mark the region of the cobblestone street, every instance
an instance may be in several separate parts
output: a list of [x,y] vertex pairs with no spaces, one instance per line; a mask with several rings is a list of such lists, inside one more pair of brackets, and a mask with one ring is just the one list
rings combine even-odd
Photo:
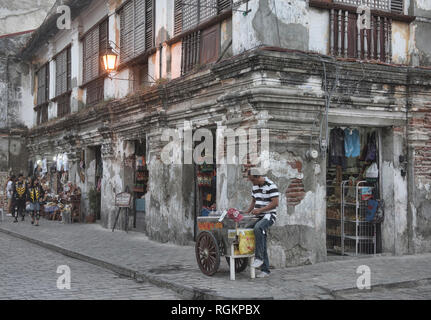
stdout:
[[[32,227],[29,222],[12,224],[9,217],[0,225],[0,277],[0,298],[85,299],[173,299],[177,298],[194,299],[356,299],[431,299],[431,268],[431,254],[399,256],[383,256],[355,258],[330,257],[327,262],[298,267],[273,269],[270,278],[251,280],[247,271],[237,275],[237,281],[230,281],[227,263],[222,259],[219,271],[212,277],[205,276],[198,268],[194,254],[194,247],[158,243],[150,240],[143,234],[135,232],[124,232],[107,230],[96,224],[77,224],[69,225],[43,220],[39,228]],[[72,288],[70,292],[57,290],[56,283],[58,276],[56,270],[59,265],[69,265],[72,271]],[[369,266],[371,273],[371,290],[359,291],[356,286],[358,277],[357,268],[364,265]],[[131,278],[141,281],[148,280],[152,285],[136,283]],[[119,274],[127,278],[120,278],[115,274]]]
[[[138,283],[130,279],[126,279],[99,267],[81,261],[66,257],[60,254],[16,238],[0,233],[0,300],[11,299],[29,299],[54,300],[73,299],[86,300],[90,299],[113,300],[121,299],[166,300],[180,299],[177,295],[168,289],[162,289],[146,283]],[[57,267],[66,264],[71,270],[71,290],[58,290],[57,285],[57,278],[62,275],[56,273]]]

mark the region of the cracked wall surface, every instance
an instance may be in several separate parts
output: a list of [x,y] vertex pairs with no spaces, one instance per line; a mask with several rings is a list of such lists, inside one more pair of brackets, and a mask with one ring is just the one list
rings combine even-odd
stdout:
[[2,0],[0,2],[0,36],[7,34],[21,32],[38,28],[45,18],[47,13],[52,7],[57,0],[22,0],[18,1]]

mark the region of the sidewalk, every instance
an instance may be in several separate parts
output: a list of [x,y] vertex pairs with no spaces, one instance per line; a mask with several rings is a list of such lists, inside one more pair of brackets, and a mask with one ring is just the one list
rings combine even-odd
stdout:
[[417,283],[431,279],[431,254],[396,257],[376,257],[333,261],[307,266],[272,270],[270,278],[250,280],[248,270],[238,275],[236,281],[230,281],[228,266],[223,256],[218,274],[208,277],[202,274],[197,265],[193,247],[159,243],[151,241],[141,233],[105,230],[97,224],[75,224],[71,225],[43,220],[39,228],[32,226],[28,220],[24,223],[13,224],[11,217],[7,217],[0,225],[0,232],[20,238],[72,257],[106,268],[139,281],[145,280],[162,287],[169,288],[179,293],[186,299],[327,299],[342,298],[342,293],[356,292],[356,281],[360,274],[356,274],[357,266],[366,265],[371,268],[371,286],[376,287],[394,287]]

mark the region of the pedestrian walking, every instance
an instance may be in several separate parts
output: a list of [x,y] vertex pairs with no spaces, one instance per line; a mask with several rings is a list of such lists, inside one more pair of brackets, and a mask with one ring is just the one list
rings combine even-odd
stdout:
[[8,180],[6,188],[6,194],[8,202],[7,203],[7,214],[8,216],[12,216],[12,205],[13,189],[16,177],[13,175],[11,175]]
[[24,177],[21,173],[18,178],[18,180],[14,185],[13,190],[12,201],[13,211],[15,212],[14,216],[15,218],[14,223],[18,223],[18,217],[20,216],[23,218],[20,220],[24,221],[25,219],[26,202],[28,194],[28,190],[27,185],[25,181]]
[[40,183],[38,178],[34,178],[32,185],[29,187],[28,194],[28,198],[30,213],[32,219],[31,223],[33,224],[31,225],[39,226],[40,215],[41,209],[41,204],[45,199],[45,193]]
[[268,229],[276,222],[276,209],[279,203],[279,191],[275,183],[266,177],[261,175],[249,175],[249,180],[253,183],[252,194],[252,202],[249,208],[245,213],[250,213],[260,218],[254,227],[255,239],[256,244],[255,253],[256,259],[252,265],[255,269],[261,267],[261,273],[256,277],[261,278],[269,276],[270,272],[269,267],[269,260],[267,252],[267,235]]

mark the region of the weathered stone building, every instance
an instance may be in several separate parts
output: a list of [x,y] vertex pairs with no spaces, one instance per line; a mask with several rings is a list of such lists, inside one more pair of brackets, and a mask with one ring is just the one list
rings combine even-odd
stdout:
[[[73,19],[71,30],[56,30],[57,14],[51,14],[33,35],[22,53],[33,73],[31,84],[34,103],[27,108],[34,118],[28,134],[27,146],[32,160],[47,159],[50,165],[58,154],[68,153],[69,179],[78,183],[85,194],[101,182],[101,224],[110,229],[113,225],[116,213],[114,195],[128,188],[135,188],[136,174],[130,160],[135,155],[144,156],[148,172],[148,191],[136,191],[145,196],[145,212],[136,212],[135,227],[146,232],[152,239],[186,244],[196,235],[196,220],[204,201],[215,202],[219,210],[234,207],[245,209],[250,201],[250,183],[244,179],[241,165],[216,164],[216,194],[206,193],[203,201],[196,165],[187,164],[163,164],[160,153],[166,144],[161,138],[166,128],[194,129],[253,128],[270,130],[269,175],[282,192],[276,225],[270,231],[270,260],[277,266],[313,263],[325,260],[327,254],[329,177],[333,175],[326,154],[329,141],[324,132],[336,127],[357,128],[364,137],[373,130],[378,139],[379,193],[385,204],[385,217],[378,230],[378,252],[404,254],[429,251],[431,247],[430,225],[431,169],[430,99],[431,95],[430,47],[431,9],[426,0],[373,1],[371,31],[357,33],[356,1],[274,0],[234,1],[233,10],[230,1],[191,1],[187,6],[172,0],[142,1],[65,1],[71,6]],[[121,61],[116,75],[109,77],[101,68],[100,57],[108,45],[119,51]],[[318,150],[318,157],[307,157],[309,150]],[[88,200],[84,199],[85,211],[89,213]]]
[[34,29],[40,26],[43,20],[55,1],[51,0],[38,1],[38,7],[35,7],[35,1],[22,1],[14,3],[7,1],[0,1],[0,172],[7,172],[11,170],[15,172],[27,172],[27,151],[25,143],[26,130],[33,125],[32,116],[28,108],[32,103],[30,84],[31,80],[30,69],[27,63],[23,62],[18,56]]

